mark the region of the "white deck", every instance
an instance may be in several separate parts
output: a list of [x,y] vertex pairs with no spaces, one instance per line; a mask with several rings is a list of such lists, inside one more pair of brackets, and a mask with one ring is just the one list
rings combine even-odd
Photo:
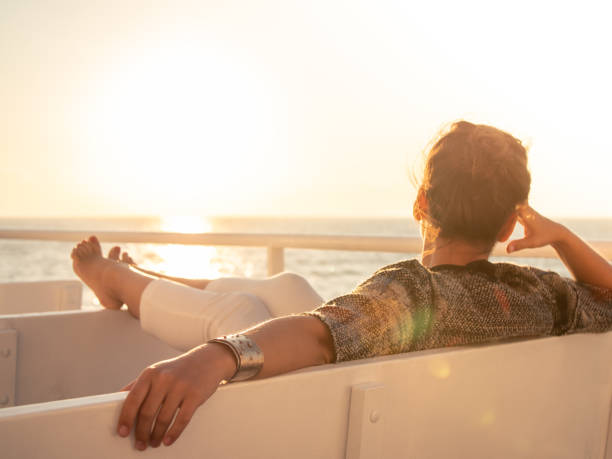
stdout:
[[[338,458],[471,457],[612,458],[607,442],[611,437],[610,416],[612,393],[612,332],[541,339],[479,347],[436,350],[313,368],[266,380],[232,384],[221,388],[197,413],[182,437],[170,448],[147,449],[145,457],[218,458]],[[2,458],[144,457],[132,448],[131,442],[115,435],[115,425],[124,393],[112,393],[134,378],[145,365],[179,353],[141,331],[138,323],[124,311],[80,311],[6,316],[0,317],[0,330],[14,330],[18,338],[14,406],[0,410],[0,441]]]

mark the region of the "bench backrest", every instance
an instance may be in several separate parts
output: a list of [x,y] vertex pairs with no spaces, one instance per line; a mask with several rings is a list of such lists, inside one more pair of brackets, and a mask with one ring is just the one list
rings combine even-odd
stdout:
[[[270,379],[233,384],[223,387],[199,410],[182,438],[172,447],[147,451],[151,457],[213,458],[230,457],[374,459],[422,457],[445,458],[504,457],[573,458],[610,458],[612,454],[610,418],[612,394],[612,332],[537,339],[488,346],[427,351],[312,368]],[[113,394],[0,409],[0,441],[3,457],[79,457],[86,451],[88,457],[142,457],[126,440],[115,436],[115,424],[124,394]],[[114,329],[123,334],[137,322],[127,322],[126,313],[104,312],[82,321],[80,328],[102,326],[95,336],[104,347],[104,339],[114,340],[111,321],[126,322]],[[104,362],[107,373],[138,372],[144,354],[115,355],[116,366],[111,359]],[[26,330],[21,320],[0,318],[0,327]],[[77,357],[64,363],[64,367],[80,365]],[[44,384],[45,376],[42,371],[38,378]]]
[[60,280],[54,281],[14,282],[0,283],[0,314],[13,314],[80,309],[82,301],[82,285],[80,281],[74,280]]

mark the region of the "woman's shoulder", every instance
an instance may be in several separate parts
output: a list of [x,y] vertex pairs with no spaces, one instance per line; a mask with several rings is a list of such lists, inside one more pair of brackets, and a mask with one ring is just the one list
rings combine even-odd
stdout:
[[421,281],[424,277],[432,275],[428,269],[421,264],[419,260],[415,259],[407,259],[383,267],[379,269],[357,287],[358,290],[368,287],[374,287],[372,286],[383,287],[391,283],[396,282],[408,283]]
[[482,274],[500,278],[518,276],[534,277],[556,276],[561,277],[558,273],[551,271],[546,271],[530,266],[520,265],[504,262],[492,262],[488,260],[480,260],[474,261],[465,265],[453,265],[449,264],[439,265],[429,268],[425,267],[418,259],[407,259],[383,267],[377,270],[373,275],[391,275],[404,272],[417,273],[441,273],[459,275]]
[[553,271],[547,271],[535,267],[503,262],[491,262],[487,260],[479,260],[463,265],[438,265],[428,269],[418,259],[407,259],[382,267],[360,285],[384,284],[395,281],[418,283],[425,285],[436,282],[438,278],[444,277],[448,283],[457,281],[468,285],[473,281],[485,279],[492,282],[525,288],[541,288],[546,286],[553,289],[564,289],[574,282]]
[[535,277],[540,278],[550,276],[561,277],[558,273],[551,271],[546,271],[530,266],[519,265],[511,263],[501,262],[491,262],[487,260],[479,260],[463,265],[452,265],[450,264],[438,265],[431,268],[426,267],[417,259],[406,259],[383,267],[377,270],[372,277],[392,277],[408,275],[417,275],[434,276],[437,274],[441,274],[459,277],[478,275],[493,277],[499,279],[518,277]]
[[433,272],[456,273],[458,274],[462,273],[471,274],[478,273],[495,277],[500,278],[516,276],[525,276],[530,277],[532,276],[541,277],[549,275],[560,276],[557,272],[547,271],[526,265],[518,265],[513,263],[501,262],[492,262],[488,260],[477,260],[464,265],[438,265],[430,269]]
[[406,259],[383,267],[379,269],[372,275],[370,279],[375,278],[382,278],[387,277],[391,278],[418,275],[429,275],[430,271],[417,259]]
[[444,278],[444,284],[461,284],[467,288],[477,285],[481,287],[485,285],[497,288],[505,289],[509,292],[524,294],[541,294],[554,297],[565,296],[576,289],[576,281],[563,277],[558,272],[543,270],[532,266],[503,262],[491,262],[487,260],[479,260],[463,266],[442,265],[432,268],[432,272]]

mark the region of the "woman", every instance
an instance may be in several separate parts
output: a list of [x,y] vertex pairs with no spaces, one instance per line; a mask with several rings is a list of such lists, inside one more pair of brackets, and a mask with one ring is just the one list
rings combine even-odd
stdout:
[[[427,158],[424,176],[414,206],[414,217],[420,222],[423,241],[421,261],[409,260],[383,268],[349,294],[335,299],[310,312],[270,320],[236,335],[213,340],[178,357],[149,366],[129,387],[117,427],[119,435],[126,436],[134,429],[137,449],[174,443],[187,424],[197,407],[209,398],[222,381],[263,378],[314,365],[438,347],[489,342],[500,339],[604,331],[612,329],[612,266],[568,229],[538,214],[526,204],[530,186],[526,150],[516,138],[495,128],[462,121],[454,124],[432,147]],[[82,242],[73,252],[75,270],[107,307],[119,307],[125,302],[135,316],[152,280],[102,256],[98,242],[94,239]],[[525,238],[509,243],[508,252],[551,244],[576,279],[564,279],[554,273],[502,263],[492,264],[487,261],[495,241],[507,241],[517,221],[525,227]]]

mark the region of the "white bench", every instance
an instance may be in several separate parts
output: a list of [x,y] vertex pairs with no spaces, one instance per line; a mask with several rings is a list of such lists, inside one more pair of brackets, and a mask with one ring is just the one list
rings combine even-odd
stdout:
[[[199,408],[182,437],[172,446],[136,452],[129,441],[115,435],[116,422],[125,393],[112,393],[134,378],[144,366],[179,353],[144,332],[126,311],[77,311],[0,317],[1,351],[13,342],[8,358],[0,356],[1,365],[15,357],[12,403],[18,406],[0,409],[0,456],[4,458],[129,457],[202,458],[478,458],[612,458],[612,434],[610,420],[612,393],[612,332],[545,338],[486,346],[434,350],[311,368],[274,378],[227,385],[220,388],[206,404]],[[4,382],[4,366],[0,370],[0,391],[10,391],[10,384]]]
[[80,281],[74,280],[60,280],[54,281],[14,282],[6,282],[0,283],[0,314],[10,314],[67,310],[80,309],[82,302],[82,285]]

